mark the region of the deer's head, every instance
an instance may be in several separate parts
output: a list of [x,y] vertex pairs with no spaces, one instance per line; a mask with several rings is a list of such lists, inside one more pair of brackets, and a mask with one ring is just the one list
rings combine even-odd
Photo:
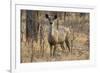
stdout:
[[45,14],[45,16],[48,20],[50,25],[52,25],[53,24],[55,19],[57,19],[57,15],[51,16],[50,16],[47,14]]

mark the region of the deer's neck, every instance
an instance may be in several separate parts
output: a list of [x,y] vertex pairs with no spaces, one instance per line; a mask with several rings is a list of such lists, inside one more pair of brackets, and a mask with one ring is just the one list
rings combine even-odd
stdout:
[[50,25],[49,32],[50,37],[51,36],[54,35],[54,26],[52,25]]

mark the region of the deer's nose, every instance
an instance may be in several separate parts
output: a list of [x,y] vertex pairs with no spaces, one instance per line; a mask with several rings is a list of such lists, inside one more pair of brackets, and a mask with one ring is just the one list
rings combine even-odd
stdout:
[[49,23],[52,24],[52,22]]

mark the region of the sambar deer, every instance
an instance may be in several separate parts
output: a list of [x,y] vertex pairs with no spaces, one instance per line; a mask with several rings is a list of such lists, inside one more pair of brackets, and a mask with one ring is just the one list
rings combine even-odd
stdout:
[[[48,20],[50,27],[49,26],[48,40],[50,47],[50,56],[55,56],[55,52],[57,47],[56,47],[58,43],[61,47],[63,51],[64,50],[65,50],[64,42],[65,43],[66,43],[67,48],[68,46],[69,53],[70,51],[70,44],[68,38],[69,32],[70,34],[70,29],[63,26],[60,26],[57,28],[54,27],[55,23],[53,22],[57,19],[57,15],[51,16],[50,16],[47,14],[45,14],[45,16]],[[54,47],[54,48],[53,49],[53,47]]]

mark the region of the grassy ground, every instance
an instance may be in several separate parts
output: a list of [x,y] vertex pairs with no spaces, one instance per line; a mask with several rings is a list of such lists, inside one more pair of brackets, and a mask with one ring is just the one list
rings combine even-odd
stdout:
[[[45,55],[42,56],[41,48],[40,50],[40,45],[37,43],[32,44],[35,46],[31,49],[31,45],[30,47],[29,43],[20,42],[22,43],[21,48],[22,49],[21,52],[21,62],[25,63],[30,62],[41,62],[56,61],[66,61],[81,60],[88,60],[89,58],[89,54],[90,56],[89,51],[89,45],[88,41],[89,43],[88,39],[89,39],[87,35],[82,33],[81,34],[79,33],[75,33],[75,38],[73,42],[72,52],[69,53],[67,47],[66,50],[67,51],[63,51],[59,45],[58,46],[55,53],[55,56],[51,57],[50,55],[50,51],[49,44],[48,45],[47,41],[45,41],[44,52],[43,54]],[[47,40],[46,38],[45,40]]]

